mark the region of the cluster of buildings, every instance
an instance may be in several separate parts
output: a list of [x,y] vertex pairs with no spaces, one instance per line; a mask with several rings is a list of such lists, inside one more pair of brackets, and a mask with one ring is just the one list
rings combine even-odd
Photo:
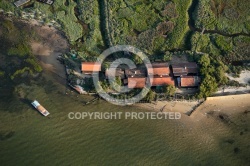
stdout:
[[[14,3],[16,7],[19,7],[31,1],[32,0],[19,0],[15,2]],[[37,0],[37,1],[47,4],[52,5],[54,2],[54,0]]]
[[[144,88],[148,80],[152,87],[156,87],[160,86],[171,85],[175,86],[179,88],[194,88],[199,86],[200,82],[200,78],[198,75],[198,65],[194,62],[190,62],[186,63],[181,63],[169,65],[168,63],[154,63],[150,66],[148,65],[139,67],[134,69],[118,68],[110,68],[106,69],[105,74],[106,79],[113,77],[121,77],[123,84],[128,86],[128,88]],[[82,62],[81,70],[83,74],[88,75],[96,73],[102,72],[101,64],[93,62]]]

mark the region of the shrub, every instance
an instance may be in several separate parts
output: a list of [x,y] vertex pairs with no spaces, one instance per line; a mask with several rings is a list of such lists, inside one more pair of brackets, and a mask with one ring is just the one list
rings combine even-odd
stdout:
[[152,102],[154,99],[155,101],[156,93],[151,90],[149,90],[149,91],[144,99],[149,102]]
[[0,71],[0,77],[4,77],[5,73],[4,71]]
[[27,58],[29,59],[26,59],[26,62],[30,64],[36,73],[37,72],[41,72],[42,70],[41,66],[40,66],[36,60],[31,58]]
[[13,56],[18,56],[23,57],[29,55],[31,51],[29,46],[27,45],[29,44],[18,43],[16,47],[13,47],[9,49],[7,54]]
[[25,67],[22,69],[17,70],[13,73],[15,74],[12,74],[10,78],[13,80],[18,76],[22,74],[27,71],[31,73],[33,72],[29,69],[31,68]]
[[164,87],[164,91],[167,95],[172,96],[175,94],[176,90],[175,86],[171,85],[166,86]]
[[222,85],[226,85],[228,83],[228,79],[225,75],[225,73],[228,69],[223,63],[217,56],[214,56],[206,54],[204,55],[202,55],[199,61],[199,63],[201,67],[200,72],[202,76],[202,81],[199,89],[198,98],[205,98],[212,95],[215,91],[216,92],[218,87]]
[[216,45],[222,50],[226,52],[228,52],[232,50],[233,48],[233,46],[232,39],[228,37],[224,37],[220,35],[217,35],[215,38]]
[[15,10],[15,8],[13,4],[9,2],[11,1],[8,0],[1,0],[0,5],[0,9],[2,9],[7,12],[9,11],[14,12]]
[[246,17],[249,16],[250,12],[248,7],[250,4],[249,0],[243,0],[239,3],[235,4],[236,0],[202,0],[204,1],[199,1],[194,14],[195,26],[199,28],[204,28],[212,30],[216,29],[225,33],[230,34],[239,33],[244,32],[249,33],[249,29],[245,26],[250,21],[247,21]]

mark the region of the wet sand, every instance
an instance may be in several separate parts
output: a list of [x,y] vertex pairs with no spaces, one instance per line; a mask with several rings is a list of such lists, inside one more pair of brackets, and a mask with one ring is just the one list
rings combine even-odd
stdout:
[[191,101],[193,102],[187,101],[159,101],[156,103],[144,103],[136,104],[136,106],[146,109],[152,110],[158,112],[178,112],[183,113],[183,114],[188,112],[194,108],[195,106],[199,104],[199,102],[197,101]]
[[208,114],[212,112],[216,112],[228,114],[230,116],[237,115],[235,114],[240,114],[244,115],[244,114],[248,115],[248,113],[250,110],[250,94],[243,94],[239,95],[222,96],[218,97],[209,97],[201,106],[197,108],[193,114],[191,116],[192,118],[201,119],[205,117],[207,117]]

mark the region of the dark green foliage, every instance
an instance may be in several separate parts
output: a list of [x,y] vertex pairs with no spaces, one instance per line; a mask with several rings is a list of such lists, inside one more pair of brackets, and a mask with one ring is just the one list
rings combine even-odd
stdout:
[[[93,79],[91,78],[85,78],[84,80],[85,82],[83,87],[84,89],[85,90],[89,92],[95,92],[95,87],[93,81]],[[98,88],[97,91],[99,90]]]
[[103,27],[106,34],[104,36],[106,41],[108,40],[109,45],[126,44],[132,45],[137,47],[143,51],[150,54],[154,52],[161,51],[166,51],[167,49],[171,49],[179,47],[188,29],[188,24],[187,26],[188,19],[187,10],[191,3],[191,0],[185,1],[181,1],[177,0],[173,1],[165,1],[161,0],[148,2],[143,0],[141,0],[134,2],[131,0],[122,1],[118,0],[112,1],[101,1],[101,7],[103,10],[105,22]]
[[176,90],[175,86],[171,85],[165,85],[163,86],[157,86],[156,88],[156,92],[159,93],[165,93],[167,97],[168,96],[173,96],[175,94]]
[[156,94],[154,91],[150,90],[149,91],[145,98],[144,98],[147,102],[151,102],[155,100]]
[[17,55],[21,57],[27,56],[31,54],[30,49],[30,47],[26,44],[28,43],[22,44],[24,43],[20,43],[15,46],[10,48],[9,49],[7,54],[11,56],[15,56]]
[[195,26],[199,28],[204,28],[212,30],[216,29],[220,31],[224,32],[228,34],[240,33],[242,32],[250,34],[249,33],[249,23],[248,19],[245,19],[250,15],[249,4],[250,6],[250,1],[246,0],[240,0],[242,1],[234,0],[203,0],[198,2],[198,5],[194,14]]
[[198,98],[205,98],[210,96],[217,90],[218,86],[216,82],[216,79],[213,77],[209,75],[206,75],[203,79],[202,84],[200,86],[200,91],[198,95]]
[[102,80],[104,81],[100,81],[100,86],[104,89],[102,90],[106,91],[110,88],[109,84],[107,80]]
[[225,73],[227,70],[228,69],[222,62],[218,57],[206,54],[204,55],[202,55],[199,61],[199,65],[201,66],[200,72],[202,76],[202,81],[199,90],[198,98],[205,98],[211,96],[215,91],[216,93],[217,88],[222,85],[226,85],[228,81],[228,79],[225,75]]
[[215,39],[215,42],[219,49],[225,52],[228,52],[232,50],[233,48],[233,43],[232,38],[226,37],[220,36],[222,35],[217,35]]
[[18,83],[19,81],[20,83],[22,79],[14,79],[16,78],[20,78],[20,76],[25,76],[29,74],[33,74],[42,71],[42,69],[31,52],[31,48],[29,44],[30,40],[33,39],[34,35],[34,31],[30,28],[30,26],[21,22],[14,20],[13,21],[8,19],[0,18],[0,23],[1,21],[0,28],[1,33],[0,36],[0,59],[4,59],[4,62],[1,67],[5,72],[6,79],[9,80],[9,79],[13,80]]
[[42,70],[42,68],[41,67],[35,59],[30,57],[31,58],[26,59],[27,64],[28,63],[33,67],[35,72],[41,72]]
[[29,69],[31,68],[25,67],[22,69],[16,70],[10,77],[13,81],[16,77],[21,75],[25,73],[26,72],[34,73],[32,72],[33,71]]
[[163,90],[165,91],[163,92],[170,96],[173,96],[175,94],[176,90],[175,86],[171,85],[167,85],[169,86],[165,86]]
[[137,64],[143,64],[143,60],[137,55],[133,55],[133,59],[132,57],[134,63]]
[[[105,39],[102,38],[101,30],[102,31],[104,31],[104,29],[101,25],[101,21],[104,21],[102,17],[106,14],[104,13],[103,12],[101,16],[100,13],[100,7],[97,0],[82,0],[77,2],[79,12],[79,16],[78,17],[82,23],[83,27],[84,34],[83,37],[84,40],[82,44],[78,49],[82,49],[87,56],[96,56],[100,54],[105,48],[104,45]],[[102,2],[104,1],[99,1]]]
[[176,0],[172,1],[176,4],[176,9],[178,14],[178,18],[174,21],[175,23],[175,27],[173,31],[170,35],[169,39],[167,42],[167,48],[170,49],[174,49],[179,48],[181,43],[184,39],[185,35],[187,32],[189,28],[188,27],[188,12],[187,14],[188,9],[190,6],[192,1],[190,0],[180,1],[182,0]]
[[10,0],[1,0],[0,5],[0,9],[1,9],[7,12],[9,11],[14,12],[15,8],[15,7],[11,2],[10,4]]

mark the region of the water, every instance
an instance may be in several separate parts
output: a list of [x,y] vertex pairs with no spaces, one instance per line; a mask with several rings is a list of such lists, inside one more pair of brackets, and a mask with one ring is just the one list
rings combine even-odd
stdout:
[[[69,92],[69,95],[64,95],[65,87],[56,83],[55,81],[44,81],[42,86],[38,79],[37,85],[33,84],[25,93],[26,98],[30,100],[37,99],[42,105],[48,109],[51,114],[48,118],[42,116],[28,104],[24,102],[20,102],[18,98],[6,98],[0,102],[0,161],[1,165],[106,165],[223,165],[248,165],[249,161],[249,123],[245,122],[244,117],[236,121],[238,126],[228,125],[219,122],[211,118],[201,123],[193,121],[186,122],[186,117],[180,121],[176,120],[127,120],[123,119],[115,120],[92,120],[88,119],[80,120],[68,120],[68,112],[88,111],[91,112],[96,111],[100,112],[133,111],[146,111],[140,110],[136,107],[123,107],[115,106],[100,100],[87,106],[83,106],[82,102],[90,100],[92,97],[77,97],[77,94]],[[242,135],[238,134],[243,131]]]

